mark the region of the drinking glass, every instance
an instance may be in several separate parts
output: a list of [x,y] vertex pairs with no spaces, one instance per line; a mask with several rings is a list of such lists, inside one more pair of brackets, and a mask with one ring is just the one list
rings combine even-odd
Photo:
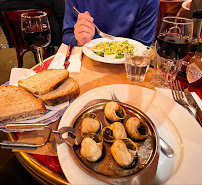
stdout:
[[40,63],[40,71],[42,71],[44,70],[44,66],[42,54],[42,48],[47,46],[50,43],[51,39],[51,34],[50,27],[48,19],[47,14],[46,12],[39,11],[37,12],[31,12],[23,13],[21,16],[21,29],[23,34],[23,38],[27,45],[37,50],[38,56]]
[[151,61],[151,57],[149,53],[149,50],[147,50],[143,53],[133,54],[128,53],[124,53],[125,59],[125,66],[126,74],[127,78],[133,81],[139,82],[144,81],[145,76],[149,67]]
[[173,79],[174,81],[175,79],[177,74],[181,69],[181,67],[183,63],[183,58],[186,56],[190,49],[192,39],[193,29],[193,21],[190,19],[178,17],[164,17],[159,31],[155,45],[156,61],[155,70],[156,68],[156,76],[158,80],[163,87],[167,87]]

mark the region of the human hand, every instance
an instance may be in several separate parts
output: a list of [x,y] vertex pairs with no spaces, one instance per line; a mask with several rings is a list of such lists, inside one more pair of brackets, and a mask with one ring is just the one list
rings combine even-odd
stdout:
[[89,41],[93,39],[95,32],[95,27],[93,21],[94,19],[90,16],[89,12],[86,11],[85,13],[80,13],[78,16],[77,22],[74,27],[74,31],[75,37],[79,46],[83,46],[85,44]]

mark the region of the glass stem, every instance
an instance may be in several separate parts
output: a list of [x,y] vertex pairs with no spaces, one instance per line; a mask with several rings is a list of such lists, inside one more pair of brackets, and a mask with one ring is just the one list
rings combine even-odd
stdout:
[[45,69],[43,61],[42,52],[42,48],[37,48],[37,51],[40,64],[40,71],[46,70]]

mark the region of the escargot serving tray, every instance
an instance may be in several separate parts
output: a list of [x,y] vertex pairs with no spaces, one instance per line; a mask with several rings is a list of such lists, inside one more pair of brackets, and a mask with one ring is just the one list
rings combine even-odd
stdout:
[[[195,182],[196,184],[201,181],[197,174],[197,171],[191,174],[194,178],[189,178],[185,175],[187,170],[191,168],[196,170],[199,162],[202,165],[197,152],[193,152],[193,158],[188,154],[190,150],[194,151],[197,144],[197,150],[202,151],[202,148],[196,143],[202,139],[202,135],[197,123],[186,111],[173,101],[152,90],[137,86],[124,84],[103,86],[92,90],[84,94],[75,100],[66,111],[59,124],[59,128],[67,126],[79,126],[82,117],[86,112],[101,111],[106,102],[102,102],[98,105],[92,105],[92,107],[85,108],[80,116],[80,112],[85,105],[92,100],[97,99],[110,99],[109,90],[113,91],[122,102],[126,102],[126,104],[133,105],[132,114],[135,114],[144,120],[146,115],[140,113],[145,112],[153,122],[158,130],[159,135],[169,143],[175,152],[175,156],[172,158],[168,158],[160,152],[159,160],[157,168],[156,176],[154,180],[155,184],[175,184],[176,182],[192,184],[190,182]],[[120,174],[120,178],[116,178],[116,174],[103,174],[97,171],[98,169],[95,164],[87,164],[84,159],[80,158],[79,153],[79,147],[70,148],[64,143],[57,146],[59,160],[63,171],[68,181],[73,184],[101,184],[121,182],[128,183],[130,179],[130,176],[136,176],[141,175],[141,168],[140,172],[129,169],[119,168],[124,172]],[[191,129],[195,132],[194,137],[191,136],[189,130]],[[149,173],[143,173],[143,178],[147,179]],[[97,162],[101,164],[103,156]],[[149,166],[150,162],[148,157],[148,163],[144,163]],[[99,177],[99,175],[104,176],[105,179]],[[113,160],[111,163],[117,165]],[[104,161],[102,166],[106,167]],[[195,138],[199,138],[199,140],[193,139]],[[143,171],[148,168],[146,166]],[[106,149],[104,146],[104,153]],[[115,179],[118,181],[111,181]],[[134,167],[137,168],[138,164]],[[129,118],[131,115],[129,112]],[[109,170],[105,169],[103,170],[107,171]],[[129,174],[131,171],[132,175]],[[100,117],[101,114],[97,116]],[[137,164],[139,159],[138,157]]]
[[[153,179],[154,177],[157,166],[157,162],[154,158],[158,158],[158,138],[155,127],[150,119],[142,112],[136,108],[127,104],[118,102],[119,106],[125,110],[126,114],[125,118],[117,123],[122,123],[119,125],[125,125],[127,121],[132,117],[136,117],[144,122],[148,127],[148,134],[146,138],[139,140],[135,142],[137,146],[137,152],[134,158],[133,165],[126,166],[122,167],[116,163],[120,161],[115,161],[112,155],[111,147],[113,143],[108,141],[111,136],[106,130],[104,135],[102,132],[109,126],[113,124],[106,117],[104,111],[105,108],[108,103],[111,103],[110,99],[103,102],[97,103],[86,108],[78,117],[72,124],[76,131],[76,135],[82,137],[82,140],[90,135],[86,133],[82,133],[82,122],[88,114],[95,114],[100,123],[100,129],[96,133],[96,135],[90,134],[94,138],[97,136],[101,136],[103,139],[103,147],[102,154],[100,158],[94,162],[91,162],[81,155],[82,144],[77,146],[69,147],[70,154],[75,161],[77,165],[87,173],[92,176],[106,182],[114,184],[117,180],[117,179],[125,181],[127,177],[129,183],[134,177],[128,178],[143,171],[154,163],[152,171],[148,172],[152,178],[151,174],[153,171]],[[83,150],[89,152],[85,155],[89,156],[92,155],[92,158],[98,154],[96,145],[83,145]],[[121,155],[118,160],[128,160],[129,154],[127,150],[121,154],[120,147],[117,155]],[[132,140],[128,140],[130,146],[133,142]],[[122,132],[118,128],[117,132]],[[125,163],[125,161],[121,161],[121,163]],[[146,178],[144,182],[145,185]]]

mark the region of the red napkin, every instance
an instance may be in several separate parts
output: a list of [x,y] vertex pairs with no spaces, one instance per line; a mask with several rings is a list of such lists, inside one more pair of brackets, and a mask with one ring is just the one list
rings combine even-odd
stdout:
[[[51,58],[48,60],[44,62],[44,68],[47,69],[50,64],[54,58],[55,57]],[[32,70],[34,70],[34,71],[38,73],[39,71],[40,73],[40,66],[38,66]]]
[[179,76],[177,76],[176,79],[179,80],[182,88],[186,86],[187,88],[188,86],[189,91],[192,92],[196,92],[196,93],[200,98],[202,101],[202,86],[198,87],[200,88],[195,88],[190,86],[188,81],[185,79]]
[[54,156],[39,155],[37,154],[31,154],[37,161],[48,168],[61,175],[64,175],[60,165],[59,162],[58,157]]

